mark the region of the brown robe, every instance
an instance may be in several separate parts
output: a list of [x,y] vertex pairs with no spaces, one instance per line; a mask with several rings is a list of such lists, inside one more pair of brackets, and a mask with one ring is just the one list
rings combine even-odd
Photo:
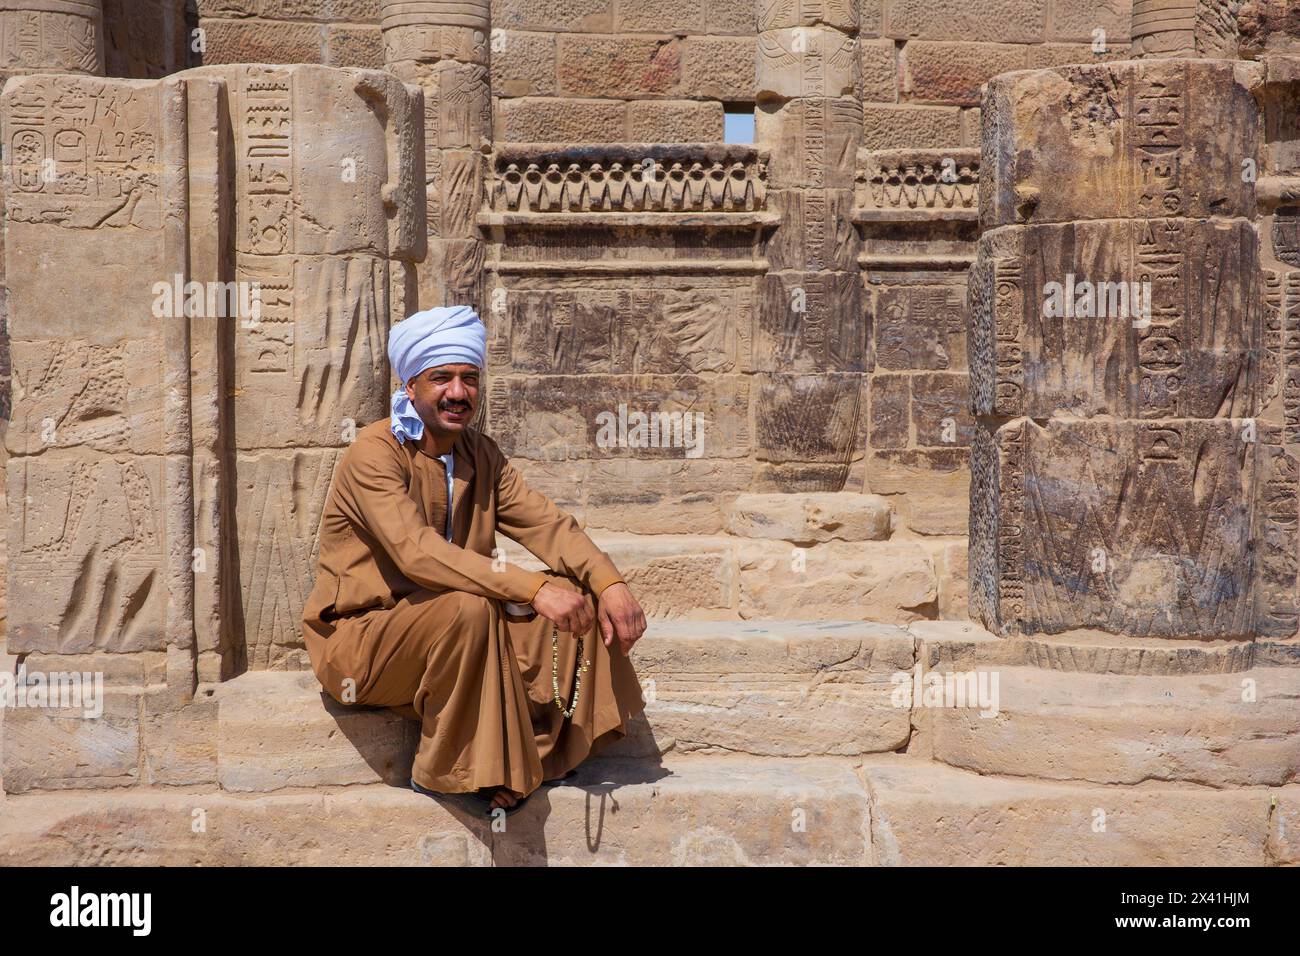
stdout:
[[[551,622],[538,615],[526,620],[506,615],[503,603],[528,604],[544,582],[594,594],[623,579],[609,558],[582,532],[573,518],[526,484],[489,437],[467,427],[454,444],[452,542],[445,540],[446,480],[443,462],[420,451],[414,441],[397,442],[386,418],[361,430],[338,464],[322,517],[318,573],[304,610],[305,643],[317,678],[339,702],[409,709],[422,721],[421,740],[411,772],[416,784],[439,792],[465,792],[498,785],[529,794],[545,779],[554,779],[627,732],[627,722],[645,707],[638,680],[617,639],[606,649],[596,624],[584,638],[584,658],[589,661],[573,716],[565,719],[554,702]],[[497,530],[520,543],[555,572],[531,572],[492,557]],[[571,707],[577,644],[575,635],[559,633],[559,689],[566,707]]]

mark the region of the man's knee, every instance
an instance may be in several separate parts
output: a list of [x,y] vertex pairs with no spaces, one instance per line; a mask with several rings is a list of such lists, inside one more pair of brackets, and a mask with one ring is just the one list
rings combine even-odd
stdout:
[[494,615],[494,611],[491,599],[466,592],[449,592],[446,599],[451,606],[448,610],[449,615],[453,615],[458,625],[477,636],[487,637]]

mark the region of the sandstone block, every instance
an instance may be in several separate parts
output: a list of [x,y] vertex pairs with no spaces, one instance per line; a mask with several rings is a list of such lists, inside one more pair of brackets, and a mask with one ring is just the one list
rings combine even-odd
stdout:
[[504,295],[495,300],[505,308],[492,317],[489,347],[494,370],[527,373],[566,374],[597,373],[635,374],[648,368],[671,369],[694,373],[747,371],[753,368],[754,304],[750,280],[702,279],[688,281],[600,284],[593,281],[590,288],[572,288],[570,282],[530,283],[501,288]]
[[639,36],[601,36],[585,34],[560,36],[557,43],[556,64],[557,85],[561,93],[574,96],[631,98],[646,95],[660,95],[674,90],[681,81],[681,46],[676,39]]
[[355,67],[371,69],[383,69],[385,64],[382,35],[378,27],[343,27],[331,25],[327,31],[324,61],[329,65],[339,67]]
[[756,139],[771,150],[770,181],[774,188],[806,187],[852,188],[854,179],[854,159],[858,146],[863,142],[863,112],[860,102],[852,97],[810,97],[783,102],[760,102],[756,111]]
[[757,36],[756,85],[758,99],[831,98],[857,96],[861,85],[861,74],[856,37],[835,29],[802,26],[791,29],[775,29],[762,32]]
[[[856,373],[810,374],[771,373],[758,376],[755,412],[755,438],[761,460],[775,462],[820,463],[840,465],[846,474],[859,432],[859,423],[865,402],[865,383],[862,375]],[[806,487],[801,490],[839,490],[845,477],[842,473],[834,487]]]
[[902,99],[909,102],[970,106],[979,105],[982,85],[997,74],[1025,68],[1026,47],[1007,44],[939,42],[917,40],[907,44],[899,55]]
[[874,338],[874,362],[877,370],[960,370],[966,368],[966,291],[956,286],[897,286],[880,288],[872,296],[871,324]]
[[1047,0],[995,0],[975,6],[961,0],[885,0],[884,35],[896,39],[918,38],[923,39],[989,41],[1033,44],[1044,40]]
[[894,42],[887,40],[859,40],[860,67],[862,79],[862,98],[864,102],[892,103],[897,101],[899,85],[899,70]]
[[750,542],[737,548],[740,565],[740,613],[745,619],[864,620],[901,624],[932,615],[928,607],[937,597],[934,567],[929,557],[913,542],[894,541],[874,543],[867,548],[858,543],[830,542],[807,549],[796,549],[773,542]]
[[638,645],[632,656],[647,702],[648,723],[610,749],[609,756],[658,756],[662,753],[705,753],[721,751],[771,756],[853,755],[896,749],[910,734],[909,711],[892,703],[893,675],[911,670],[912,641],[899,629],[873,624],[781,622],[703,624],[692,622],[666,622],[653,624],[653,634]]
[[1017,222],[1041,223],[1087,219],[1228,216],[1254,216],[1254,187],[1241,176],[1242,161],[1257,155],[1258,108],[1249,89],[1236,78],[1231,62],[1153,60],[1079,66],[1006,74],[989,82],[982,106],[986,133],[981,164],[981,219],[986,228]]
[[505,44],[491,64],[491,89],[500,96],[508,97],[553,95],[556,91],[555,84],[556,40],[552,34],[506,30],[500,33],[499,45]]
[[1135,421],[1048,421],[1045,427],[1020,418],[996,429],[978,428],[972,450],[971,521],[972,615],[996,632],[1055,633],[1081,626],[1137,636],[1227,638],[1250,635],[1255,621],[1251,525],[1258,466],[1257,444],[1242,439],[1246,422],[1239,419]]
[[248,63],[292,64],[324,62],[326,53],[326,28],[320,25],[269,20],[213,20],[202,20],[206,46],[202,60],[206,65]]
[[1300,682],[1300,673],[1293,668],[1259,668],[1239,674],[1200,674],[1192,676],[1119,676],[1046,671],[1035,668],[998,667],[997,715],[986,716],[976,707],[922,707],[915,717],[927,723],[935,760],[983,773],[1130,785],[1146,781],[1185,782],[1218,788],[1285,784],[1300,764],[1300,718],[1290,700]]
[[745,494],[737,496],[727,512],[726,531],[742,537],[779,539],[795,543],[807,543],[833,540],[854,541],[881,541],[889,536],[892,511],[887,501],[879,496],[850,493],[814,493],[805,495]]
[[[768,193],[768,204],[781,215],[781,225],[767,242],[766,251],[771,272],[825,272],[854,273],[857,269],[857,258],[861,244],[859,234],[852,221],[854,191],[846,189],[783,189]],[[847,324],[852,331],[861,327],[857,313],[846,312]],[[779,310],[788,313],[793,303],[787,301],[779,306]],[[835,281],[840,277],[824,277],[818,282]],[[776,281],[770,274],[764,281],[770,285]]]
[[7,2],[0,11],[0,72],[9,75],[40,72],[104,75],[105,38],[102,0],[28,0],[22,3]]
[[[851,273],[825,272],[784,272],[765,276],[760,281],[760,301],[755,348],[760,355],[770,356],[775,367],[787,372],[860,372],[866,370],[868,332],[865,313],[860,304],[861,286],[858,277]],[[821,197],[805,196],[804,212]]]
[[749,382],[739,376],[593,375],[583,376],[549,375],[545,376],[498,376],[489,385],[488,400],[494,435],[505,453],[540,460],[591,458],[616,459],[745,458],[749,453]]
[[869,104],[863,108],[864,128],[862,146],[872,149],[931,148],[956,147],[962,145],[961,111],[954,107]]
[[[1255,790],[1219,791],[1172,789],[1134,790],[986,777],[895,756],[871,758],[861,772],[872,790],[873,845],[878,865],[946,866],[961,865],[1167,865],[1262,865],[1268,861],[1264,848],[1268,827],[1269,792]],[[1099,809],[1104,813],[1105,830],[1095,829]]]
[[506,28],[535,30],[539,31],[610,32],[614,27],[612,0],[499,0],[492,9],[492,22]]
[[682,95],[719,100],[725,102],[751,100],[755,95],[755,71],[756,55],[754,38],[747,36],[688,36],[683,42],[682,79],[679,91]]
[[645,100],[629,102],[627,109],[628,139],[637,142],[713,142],[722,140],[724,125],[723,105],[718,102],[702,102],[686,100]]
[[508,142],[618,142],[626,139],[625,104],[619,101],[528,97],[498,102],[496,140]]

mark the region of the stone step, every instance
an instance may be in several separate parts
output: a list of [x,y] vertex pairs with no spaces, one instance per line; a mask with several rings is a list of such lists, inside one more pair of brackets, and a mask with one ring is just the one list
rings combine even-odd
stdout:
[[10,796],[0,804],[0,865],[843,865],[1294,865],[1300,862],[1300,786],[1219,790],[1182,786],[1128,788],[989,777],[926,762],[907,754],[859,759],[763,759],[729,756],[670,758],[662,762],[591,759],[568,784],[536,791],[525,809],[494,824],[405,789],[379,784],[250,795],[196,788],[146,788]]
[[814,864],[861,865],[869,862],[867,796],[851,765],[830,761],[689,761],[680,767],[601,759],[587,762],[570,784],[536,791],[525,809],[494,824],[403,788],[373,784],[316,792],[287,792],[252,796],[216,791],[146,789],[9,796],[0,815],[0,865],[397,865],[675,865]]
[[1183,785],[1124,787],[1059,783],[981,775],[921,760],[910,754],[869,758],[859,770],[870,794],[873,860],[880,865],[955,866],[1254,866],[1300,864],[1300,786],[1219,790]]
[[[894,674],[910,672],[914,661],[913,639],[899,627],[853,622],[714,622],[656,621],[634,650],[633,659],[647,702],[646,712],[631,725],[629,735],[608,751],[611,756],[650,756],[665,752],[735,752],[766,756],[854,755],[893,750],[905,745],[911,732],[908,708],[893,704]],[[311,672],[251,672],[211,688],[217,707],[217,780],[226,790],[262,792],[291,787],[334,786],[378,782],[405,785],[418,739],[418,724],[389,710],[344,706],[325,695]]]
[[[931,548],[917,540],[828,541],[804,546],[778,540],[717,535],[647,535],[591,530],[591,539],[615,561],[650,617],[658,619],[729,620],[857,620],[904,624],[938,615],[939,583]],[[498,545],[507,560],[535,571],[545,566],[515,542],[498,535]]]
[[1056,635],[997,637],[979,625],[968,621],[917,621],[907,629],[923,643],[927,666],[963,666],[986,665],[1029,666],[1049,670],[1102,674],[1162,676],[1242,672],[1259,664],[1293,663],[1270,649],[1261,651],[1265,644],[1249,641],[1132,638],[1095,631],[1077,631]]
[[907,751],[981,773],[1113,784],[1135,784],[1151,781],[1178,781],[1219,788],[1288,783],[1300,772],[1300,667],[1256,667],[1239,673],[1150,676],[1095,674],[993,664],[965,671],[942,667],[921,678],[922,691],[946,673],[972,676],[991,692],[996,678],[996,706],[931,706],[928,700],[911,711],[915,731]]

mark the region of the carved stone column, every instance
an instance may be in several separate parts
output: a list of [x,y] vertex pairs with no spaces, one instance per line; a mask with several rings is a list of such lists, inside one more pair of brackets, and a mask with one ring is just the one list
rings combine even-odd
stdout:
[[1133,0],[1133,8],[1131,52],[1134,58],[1198,57],[1206,58],[1235,58],[1238,54],[1238,17],[1246,0]]
[[845,0],[783,5],[761,0],[757,4],[757,141],[771,154],[769,203],[782,215],[781,225],[767,247],[770,273],[762,279],[755,346],[756,360],[755,437],[760,469],[755,482],[762,489],[788,491],[841,490],[857,445],[862,415],[863,373],[868,367],[867,332],[858,276],[858,239],[852,220],[856,152],[862,136],[857,2]]
[[102,0],[0,0],[0,75],[53,72],[104,75],[104,46]]
[[1006,74],[989,82],[983,104],[980,244],[970,280],[970,359],[973,402],[978,421],[972,451],[970,553],[972,614],[996,633],[1055,633],[1088,627],[1137,637],[1248,638],[1256,633],[1259,568],[1273,561],[1270,550],[1293,548],[1279,532],[1257,528],[1256,509],[1274,466],[1275,430],[1257,418],[1261,410],[1261,320],[1254,184],[1242,175],[1243,160],[1257,156],[1258,114],[1252,94],[1229,62],[1158,60]]
[[24,657],[31,671],[104,671],[107,687],[102,720],[75,720],[67,709],[18,709],[5,723],[4,786],[9,790],[215,782],[215,701],[195,692],[198,682],[225,680],[244,668],[305,668],[299,636],[303,602],[313,582],[319,517],[334,465],[359,428],[385,415],[390,391],[385,345],[391,319],[406,313],[407,273],[424,252],[419,94],[385,71],[246,65],[189,70],[160,82],[48,74],[13,78],[0,99],[16,403],[7,439],[12,594],[6,650]]
[[472,304],[483,314],[484,241],[474,220],[483,206],[488,154],[491,148],[491,103],[489,71],[489,0],[383,0],[382,17],[386,66],[400,78],[423,88],[427,214],[429,253],[418,269],[420,307],[447,304]]

